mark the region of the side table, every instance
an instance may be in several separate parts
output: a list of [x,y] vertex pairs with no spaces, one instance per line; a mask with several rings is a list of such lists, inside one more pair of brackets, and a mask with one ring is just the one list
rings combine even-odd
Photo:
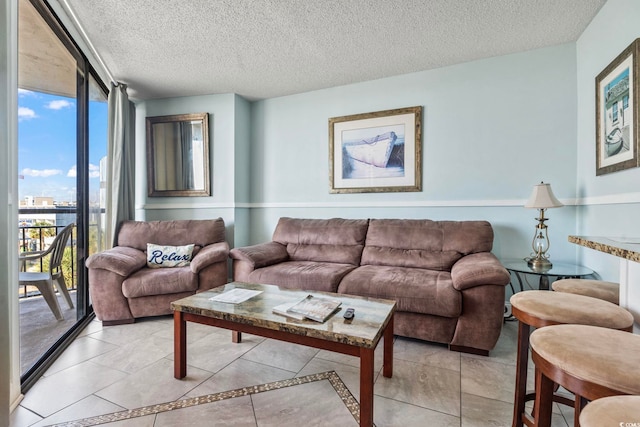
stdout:
[[[525,259],[506,259],[500,260],[502,264],[510,273],[514,273],[518,281],[520,287],[520,291],[524,290],[522,274],[530,274],[539,276],[539,290],[549,290],[549,276],[556,277],[559,279],[570,278],[580,278],[592,275],[596,272],[588,268],[578,265],[566,263],[553,262],[552,268],[543,270],[530,267]],[[515,292],[512,285],[512,290]]]

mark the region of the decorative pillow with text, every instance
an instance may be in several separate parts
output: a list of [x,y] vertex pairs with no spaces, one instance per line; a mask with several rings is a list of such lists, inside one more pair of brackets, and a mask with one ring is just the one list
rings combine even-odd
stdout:
[[147,246],[147,267],[152,268],[179,267],[190,265],[194,244],[182,246],[165,246],[148,243]]

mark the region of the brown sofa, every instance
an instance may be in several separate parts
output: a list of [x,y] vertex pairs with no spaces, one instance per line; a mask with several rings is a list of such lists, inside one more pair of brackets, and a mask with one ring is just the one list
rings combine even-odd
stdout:
[[340,293],[395,300],[397,304],[394,334],[448,344],[450,349],[487,355],[495,345],[500,333],[504,316],[505,285],[509,283],[509,274],[492,253],[493,229],[487,221],[444,221],[389,219],[354,220],[348,219],[305,219],[281,218],[274,232],[272,242],[232,249],[234,280],[278,285],[282,287]]
[[[90,256],[86,262],[89,273],[89,286],[93,307],[97,317],[105,325],[133,323],[136,318],[168,314],[172,312],[170,306],[171,302],[189,295],[225,284],[228,280],[228,262],[229,246],[225,239],[225,225],[222,218],[211,220],[143,221],[125,221],[120,224],[116,246],[110,249]],[[176,246],[195,244],[192,259],[189,266],[166,268],[148,268],[146,255],[147,243]]]

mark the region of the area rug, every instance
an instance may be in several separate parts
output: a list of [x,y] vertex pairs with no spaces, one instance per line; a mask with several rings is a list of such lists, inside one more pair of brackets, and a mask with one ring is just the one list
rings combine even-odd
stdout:
[[244,396],[320,381],[327,380],[332,386],[344,404],[359,425],[359,404],[335,371],[328,371],[323,373],[314,374],[248,387],[190,398],[128,410],[111,413],[52,425],[51,427],[79,427],[92,426],[145,416],[224,400]]

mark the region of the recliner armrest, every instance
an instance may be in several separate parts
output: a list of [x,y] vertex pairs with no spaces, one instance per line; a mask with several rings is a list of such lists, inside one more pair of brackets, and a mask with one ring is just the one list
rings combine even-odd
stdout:
[[225,261],[225,263],[229,254],[229,246],[227,242],[220,242],[208,245],[202,248],[192,260],[190,266],[192,272],[197,273],[208,266],[218,262]]
[[286,246],[276,242],[269,242],[267,243],[232,249],[229,255],[232,259],[237,260],[248,262],[253,268],[259,268],[285,261],[289,259],[289,256],[286,249]]
[[86,266],[91,269],[103,269],[115,273],[126,278],[146,265],[146,256],[144,252],[137,249],[123,246],[119,246],[91,255],[86,261]]
[[510,275],[497,258],[491,252],[483,252],[465,256],[456,262],[452,267],[451,274],[454,289],[461,291],[477,286],[486,285],[502,285],[506,286],[510,281]]

